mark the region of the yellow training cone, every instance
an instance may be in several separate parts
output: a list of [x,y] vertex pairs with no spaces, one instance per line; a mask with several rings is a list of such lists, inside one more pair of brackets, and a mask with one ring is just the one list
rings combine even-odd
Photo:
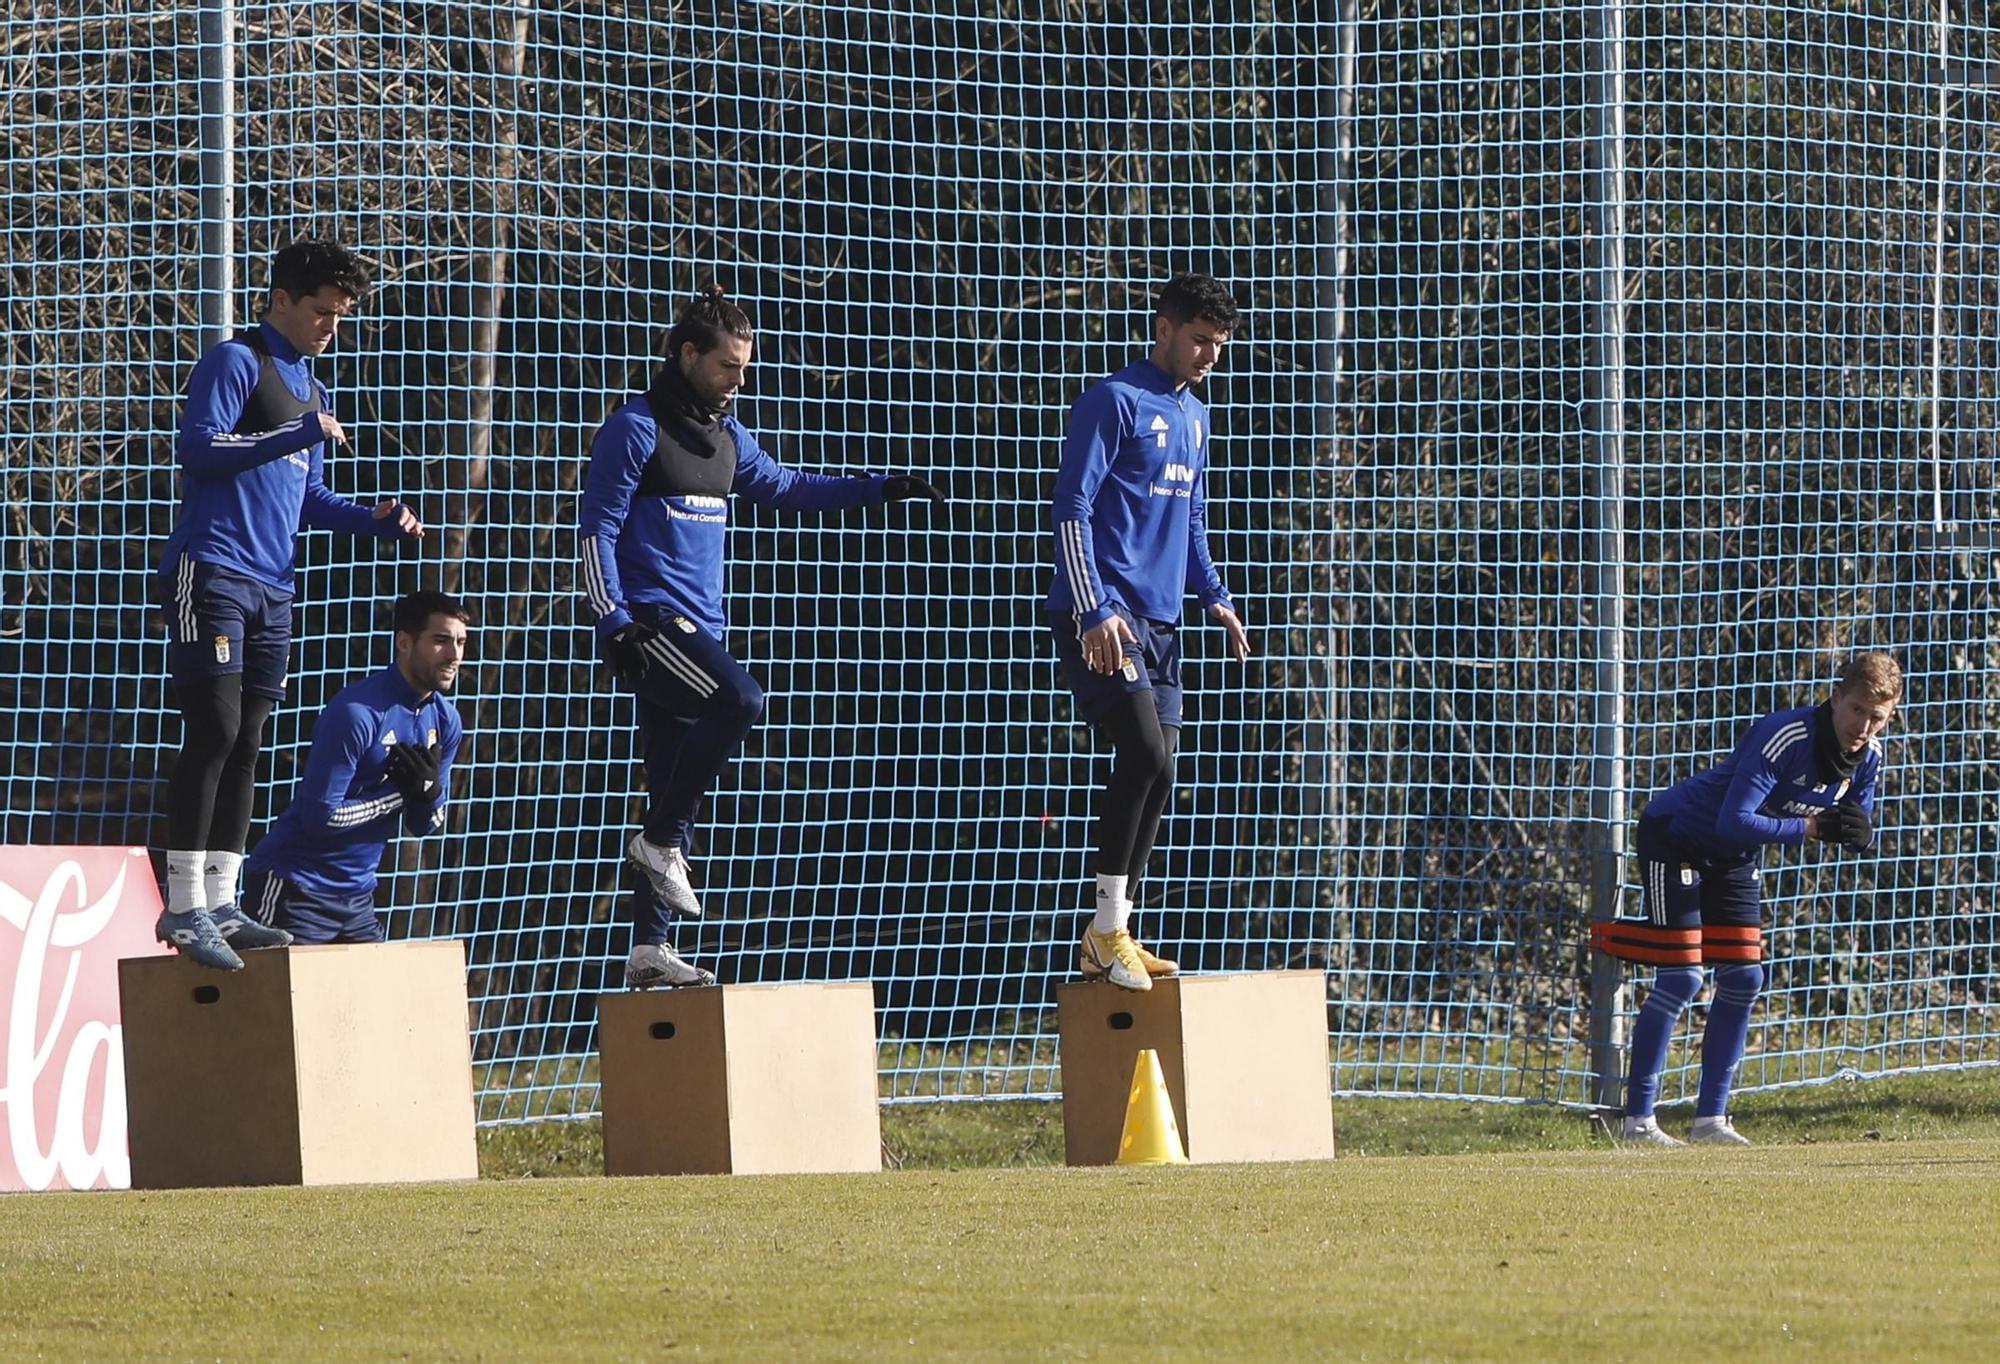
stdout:
[[1122,1165],[1190,1164],[1184,1149],[1156,1049],[1143,1049],[1138,1052],[1116,1163]]

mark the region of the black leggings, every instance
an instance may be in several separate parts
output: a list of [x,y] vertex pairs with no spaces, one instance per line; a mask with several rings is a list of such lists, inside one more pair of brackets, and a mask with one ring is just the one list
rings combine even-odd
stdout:
[[167,848],[172,851],[242,851],[247,838],[255,792],[256,769],[266,723],[275,703],[271,697],[244,693],[240,673],[207,679],[175,689],[176,701],[184,721],[183,747],[167,787]]
[[1105,789],[1097,827],[1095,875],[1123,875],[1137,881],[1149,859],[1173,781],[1174,760],[1180,729],[1161,725],[1151,692],[1124,694],[1117,706],[1100,718],[1099,727],[1111,739],[1114,749],[1113,768]]

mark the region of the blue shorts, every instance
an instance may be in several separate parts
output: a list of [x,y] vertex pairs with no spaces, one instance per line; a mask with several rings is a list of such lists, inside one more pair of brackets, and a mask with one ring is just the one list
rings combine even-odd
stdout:
[[1092,671],[1084,660],[1078,623],[1071,613],[1048,612],[1049,620],[1064,681],[1076,699],[1082,716],[1093,725],[1100,723],[1107,710],[1126,695],[1151,690],[1162,728],[1179,728],[1182,724],[1183,701],[1180,647],[1176,625],[1137,618],[1120,608],[1115,612],[1132,630],[1137,643],[1127,643],[1124,667],[1111,675]]
[[1667,834],[1667,819],[1640,819],[1634,842],[1641,875],[1643,918],[1618,920],[1594,926],[1594,938],[1600,949],[1622,959],[1664,966],[1693,966],[1762,961],[1762,911],[1760,874],[1755,854],[1714,860],[1675,843]]
[[168,627],[170,676],[175,688],[230,674],[242,674],[244,691],[283,700],[291,641],[293,594],[226,568],[193,559],[184,554],[160,574],[163,609]]
[[386,940],[372,893],[348,897],[328,897],[310,893],[273,871],[252,865],[245,874],[242,906],[245,912],[263,923],[288,931],[300,945],[376,943]]

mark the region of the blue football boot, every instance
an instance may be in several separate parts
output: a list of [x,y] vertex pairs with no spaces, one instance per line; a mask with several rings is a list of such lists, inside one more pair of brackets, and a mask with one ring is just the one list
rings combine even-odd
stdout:
[[243,969],[244,963],[223,937],[212,917],[205,910],[197,909],[182,913],[164,912],[156,922],[156,937],[199,965],[213,969],[233,972]]
[[293,944],[294,938],[289,932],[264,923],[247,914],[236,904],[219,911],[211,911],[210,915],[218,931],[232,949],[247,950],[287,947]]

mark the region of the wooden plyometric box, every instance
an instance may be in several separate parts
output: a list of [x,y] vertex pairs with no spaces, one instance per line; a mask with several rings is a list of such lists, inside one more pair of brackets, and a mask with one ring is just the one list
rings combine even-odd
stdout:
[[881,1157],[873,986],[865,982],[722,986],[605,994],[598,998],[605,1170],[608,1175],[878,1171]]
[[244,952],[245,970],[229,973],[205,969],[177,956],[123,959],[119,965],[132,1178],[134,1188],[284,1184],[322,1185],[472,1179],[478,1176],[463,945],[446,940],[263,950]]
[[1073,982],[1058,990],[1061,1075],[1067,1163],[1099,1166],[1115,1162],[1138,1052],[1146,1048],[1157,1050],[1175,1115],[1191,1162],[1206,1163],[1319,1159],[1334,1156],[1324,975],[1317,971],[1279,971],[1236,975],[1188,976],[1160,979],[1149,992],[1130,992],[1103,982]]

